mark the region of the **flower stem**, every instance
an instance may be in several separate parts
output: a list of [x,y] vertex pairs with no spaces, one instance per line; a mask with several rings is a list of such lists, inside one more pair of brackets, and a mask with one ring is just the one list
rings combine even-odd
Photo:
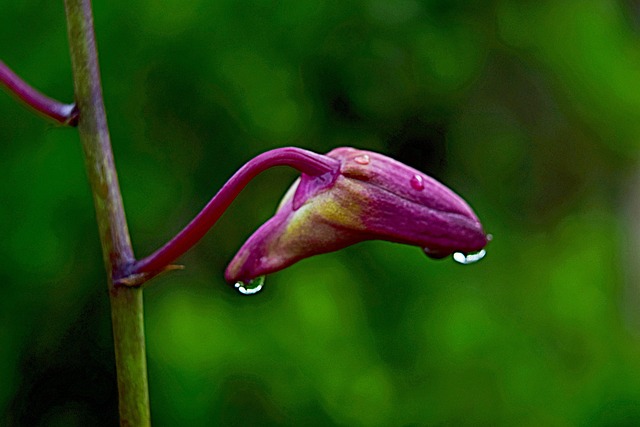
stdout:
[[115,285],[134,260],[114,163],[103,100],[93,24],[93,19],[90,0],[65,0],[65,6],[76,100],[79,113],[78,128],[84,151],[85,164],[92,189],[107,275],[112,314],[112,320],[118,384],[121,426],[150,426],[150,421],[143,319],[142,289]]
[[340,162],[329,157],[294,147],[285,147],[272,150],[261,154],[252,159],[236,172],[192,221],[172,239],[162,247],[149,256],[136,262],[132,268],[131,275],[160,272],[199,241],[221,216],[245,186],[257,175],[267,169],[276,166],[289,166],[309,175],[315,176],[336,171],[339,166]]
[[48,97],[38,91],[29,85],[16,74],[2,61],[0,61],[0,83],[25,103],[37,111],[63,125],[76,126],[78,118],[78,111],[75,104],[65,104]]

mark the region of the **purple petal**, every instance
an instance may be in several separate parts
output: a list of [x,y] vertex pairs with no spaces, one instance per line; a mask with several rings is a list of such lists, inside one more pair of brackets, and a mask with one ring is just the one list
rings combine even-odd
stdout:
[[[327,155],[342,161],[341,172],[343,176],[353,178],[352,182],[366,183],[366,200],[362,204],[368,210],[361,215],[367,230],[382,237],[376,237],[386,240],[420,246],[439,256],[445,256],[456,251],[469,252],[480,250],[486,245],[487,241],[480,222],[473,211],[463,199],[438,181],[408,166],[381,154],[348,148],[338,148]],[[358,159],[368,155],[369,163],[363,166]]]
[[442,257],[457,251],[472,252],[483,248],[488,243],[478,218],[464,200],[444,185],[414,169],[381,154],[350,148],[337,148],[326,155],[342,162],[339,173],[313,177],[305,174],[289,189],[275,215],[254,233],[242,247],[227,268],[226,277],[228,281],[247,280],[282,269],[304,258],[337,250],[364,240],[378,239],[419,246],[431,257]]
[[[334,203],[333,193],[328,191],[317,194],[297,209],[293,209],[295,196],[290,195],[296,190],[302,188],[304,193],[316,190],[309,182],[314,178],[303,175],[288,192],[276,214],[256,231],[244,244],[229,265],[225,273],[226,279],[231,282],[240,280],[245,281],[280,270],[302,259],[315,255],[338,250],[365,239],[364,234],[358,231],[356,226],[359,220],[356,216]],[[345,180],[342,176],[336,180]],[[343,224],[351,224],[350,227]]]

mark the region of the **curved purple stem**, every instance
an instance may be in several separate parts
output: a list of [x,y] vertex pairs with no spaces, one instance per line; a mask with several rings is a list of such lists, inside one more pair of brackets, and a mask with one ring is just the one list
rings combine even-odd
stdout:
[[162,270],[196,244],[217,221],[241,191],[256,175],[274,166],[289,166],[309,175],[316,176],[328,173],[337,173],[341,162],[332,158],[295,147],[285,147],[276,149],[260,154],[248,162],[233,175],[194,219],[172,239],[162,247],[152,254],[134,263],[129,273],[132,275],[137,274],[158,272]]
[[76,126],[78,119],[78,111],[75,104],[64,104],[46,96],[29,85],[10,69],[4,62],[0,61],[0,84],[3,84],[8,90],[14,94],[25,103],[37,111],[49,117],[63,125]]

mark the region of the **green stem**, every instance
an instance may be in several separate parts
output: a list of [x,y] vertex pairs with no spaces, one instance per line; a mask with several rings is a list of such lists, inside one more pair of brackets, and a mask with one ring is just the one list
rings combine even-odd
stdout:
[[111,297],[112,319],[115,348],[118,383],[120,420],[122,426],[150,426],[150,421],[145,342],[144,332],[142,288],[120,286],[111,289]]
[[142,289],[115,285],[135,260],[133,255],[114,163],[103,100],[93,24],[93,19],[90,0],[65,0],[65,4],[76,101],[79,112],[78,129],[84,150],[85,164],[92,189],[104,260],[107,273],[110,298],[119,395],[120,420],[122,426],[145,426],[150,424],[143,314]]

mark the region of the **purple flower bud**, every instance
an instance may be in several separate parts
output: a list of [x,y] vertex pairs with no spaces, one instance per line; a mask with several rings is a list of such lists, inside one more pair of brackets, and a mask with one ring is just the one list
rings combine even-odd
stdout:
[[337,148],[325,155],[340,162],[339,170],[316,176],[302,174],[285,195],[275,215],[258,229],[244,244],[229,265],[225,273],[227,281],[248,281],[260,276],[280,270],[304,258],[341,249],[361,241],[375,239],[420,246],[429,257],[440,258],[456,252],[475,252],[487,245],[487,238],[478,219],[466,202],[444,185],[412,168],[381,154],[350,148]]

